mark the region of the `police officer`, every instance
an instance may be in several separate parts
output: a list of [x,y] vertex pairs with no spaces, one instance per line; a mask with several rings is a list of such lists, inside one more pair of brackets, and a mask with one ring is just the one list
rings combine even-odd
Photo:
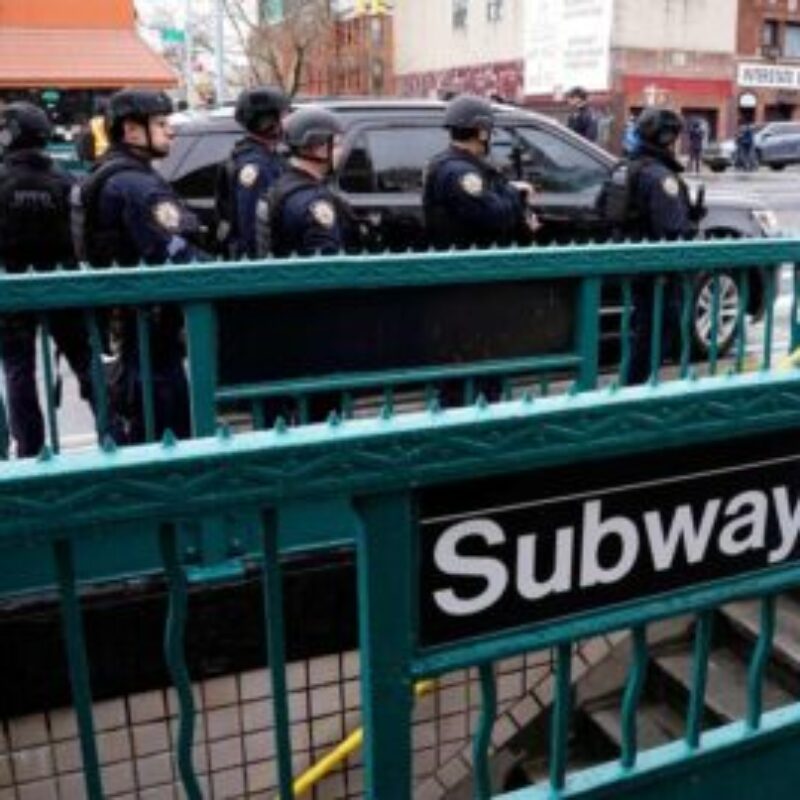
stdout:
[[326,184],[326,179],[335,167],[338,156],[339,139],[344,129],[333,112],[317,107],[307,107],[295,111],[286,118],[284,126],[285,139],[290,153],[288,168],[258,205],[258,255],[287,256],[291,255],[336,254],[346,249],[355,234],[351,227],[351,214],[345,203]]
[[238,99],[234,117],[247,130],[247,135],[236,143],[230,157],[220,170],[217,181],[216,204],[219,221],[217,239],[231,258],[256,257],[256,207],[259,196],[265,194],[284,169],[283,159],[276,152],[282,136],[281,117],[288,110],[289,102],[285,94],[277,89],[264,87],[242,91]]
[[[292,112],[284,121],[284,136],[290,155],[288,168],[266,195],[259,200],[257,213],[259,256],[286,257],[292,255],[306,256],[336,254],[355,247],[358,241],[358,230],[349,206],[327,186],[326,180],[337,165],[342,124],[334,113],[321,108],[310,106]],[[337,407],[339,398],[334,394],[322,394],[311,397],[308,414],[311,420],[322,420]],[[295,408],[280,399],[269,403],[266,414],[270,420],[279,415],[290,418],[295,417]],[[338,345],[322,341],[318,343],[323,359],[331,354],[324,349]]]
[[[631,208],[635,212],[637,237],[652,241],[663,240],[692,239],[696,235],[699,223],[705,214],[700,191],[697,203],[692,205],[687,187],[681,176],[684,167],[676,160],[675,147],[683,129],[683,121],[680,115],[668,108],[652,107],[642,112],[637,121],[637,132],[640,144],[631,162]],[[626,383],[633,384],[645,382],[651,375],[651,352],[653,317],[653,279],[643,278],[633,282],[633,313],[631,323],[631,361]],[[679,329],[681,294],[677,281],[668,278],[665,282],[663,314],[662,353],[666,353],[674,343]]]
[[567,101],[572,110],[567,119],[567,126],[582,137],[592,142],[597,142],[599,133],[597,120],[588,103],[588,96],[586,90],[579,86],[571,88],[566,97]]
[[450,131],[450,147],[432,159],[426,169],[423,198],[423,206],[428,237],[433,246],[440,249],[529,243],[538,227],[537,219],[528,206],[533,194],[532,186],[523,182],[510,182],[487,159],[494,122],[494,114],[490,103],[480,97],[463,95],[451,100],[445,112],[444,125]]
[[[44,111],[28,102],[15,102],[0,110],[0,153],[4,153],[0,170],[0,262],[7,272],[20,273],[29,269],[50,270],[58,266],[75,266],[75,257],[69,228],[69,197],[73,181],[69,174],[58,167],[44,151],[51,136],[51,125]],[[44,425],[36,387],[36,342],[37,320],[34,314],[15,314],[3,319],[0,325],[0,344],[8,394],[10,426],[18,457],[35,456],[44,445]],[[91,399],[91,352],[86,331],[79,311],[51,313],[48,318],[51,332],[58,348],[66,357],[78,380],[82,398]]]
[[[527,244],[531,242],[539,224],[529,205],[533,196],[532,185],[522,182],[511,182],[487,160],[494,123],[492,104],[479,97],[464,94],[450,101],[445,113],[444,125],[450,132],[450,147],[432,159],[426,169],[423,198],[423,207],[429,240],[435,248],[488,247],[494,245]],[[501,393],[501,382],[495,379],[480,379],[475,382],[476,390],[491,400],[497,400]],[[457,405],[463,393],[459,385],[448,382],[441,388],[440,399],[443,405]]]
[[[173,104],[164,93],[146,90],[123,90],[111,96],[107,109],[107,126],[111,145],[80,191],[74,211],[76,237],[84,250],[86,259],[95,266],[177,263],[181,264],[204,258],[204,254],[191,241],[198,231],[197,219],[186,208],[167,182],[154,171],[151,161],[168,155],[174,134],[168,118]],[[174,306],[161,306],[150,310],[151,353],[156,436],[169,427],[178,437],[190,434],[188,388],[183,362],[182,316]],[[111,408],[124,422],[124,441],[141,442],[145,437],[141,379],[135,314],[129,310],[115,310],[111,320],[111,332],[118,354],[110,379]]]

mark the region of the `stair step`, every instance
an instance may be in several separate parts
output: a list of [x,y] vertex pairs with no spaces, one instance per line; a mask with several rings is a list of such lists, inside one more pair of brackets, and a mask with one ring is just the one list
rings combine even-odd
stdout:
[[[747,709],[747,664],[730,649],[723,647],[712,649],[709,659],[707,687],[705,701],[706,706],[716,718],[724,722],[734,721],[745,717]],[[693,657],[691,650],[668,653],[657,657],[655,661],[657,667],[682,688],[688,694],[690,692]],[[768,678],[764,681],[763,692],[763,709],[768,710],[792,704],[794,700],[794,696],[773,680]]]
[[[665,702],[645,699],[640,703],[637,713],[637,744],[640,751],[657,747],[684,738],[686,722],[683,716]],[[590,720],[617,749],[621,749],[622,741],[622,713],[620,696],[615,703],[598,708],[586,710]]]
[[[800,672],[800,602],[787,596],[780,596],[776,603],[776,624],[773,642],[773,655],[778,662],[796,672]],[[721,612],[727,621],[738,633],[754,644],[760,633],[760,617],[761,603],[755,600],[732,603],[722,608]]]

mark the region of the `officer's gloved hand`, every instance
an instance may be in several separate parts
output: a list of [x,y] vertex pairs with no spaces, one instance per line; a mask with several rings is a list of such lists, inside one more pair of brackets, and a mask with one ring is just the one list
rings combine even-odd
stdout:
[[705,187],[701,185],[698,189],[695,201],[694,203],[690,205],[689,214],[690,221],[696,224],[700,223],[707,215],[708,210],[705,204]]
[[524,181],[511,181],[510,185],[514,187],[520,194],[524,202],[531,205],[536,194],[535,189],[531,183]]

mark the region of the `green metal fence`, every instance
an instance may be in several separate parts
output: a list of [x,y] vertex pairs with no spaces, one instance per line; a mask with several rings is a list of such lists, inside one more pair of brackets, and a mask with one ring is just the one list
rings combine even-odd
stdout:
[[[194,433],[211,434],[225,410],[236,409],[245,426],[262,428],[275,422],[274,401],[284,399],[276,408],[297,425],[333,412],[346,419],[358,411],[359,403],[369,411],[376,405],[395,410],[404,390],[419,402],[436,403],[444,386],[449,406],[474,402],[487,381],[502,388],[496,395],[509,399],[529,391],[539,396],[593,389],[602,375],[623,384],[630,358],[631,288],[636,278],[651,277],[656,332],[664,319],[664,283],[667,278],[681,287],[680,342],[667,369],[660,334],[653,335],[652,382],[747,368],[748,311],[755,306],[765,308],[763,346],[756,357],[762,370],[773,363],[773,315],[777,265],[794,260],[797,245],[789,239],[740,242],[579,247],[290,260],[264,264],[209,263],[198,266],[99,270],[2,277],[0,315],[29,310],[40,315],[45,341],[47,312],[57,309],[81,309],[94,352],[92,376],[98,405],[97,428],[100,439],[107,428],[107,397],[103,376],[102,332],[104,315],[110,307],[133,308],[137,314],[148,441],[154,439],[150,315],[153,304],[179,303],[185,315]],[[295,351],[336,337],[339,318],[347,318],[403,292],[412,292],[402,304],[391,309],[394,327],[379,331],[387,339],[442,339],[437,349],[421,348],[412,364],[381,366],[381,348],[369,353],[366,364],[337,369],[334,361],[356,345],[352,336],[323,364],[296,363],[293,374],[280,375],[285,332],[279,325],[290,316],[306,322],[304,303],[315,302],[314,310],[333,304],[329,321],[310,345],[302,330],[293,332]],[[467,319],[494,290],[494,345],[484,348],[472,345],[468,352],[447,357],[442,350],[467,335],[463,326],[447,340],[447,330],[426,331],[433,317],[447,305],[450,292],[470,296],[462,316]],[[706,360],[693,363],[691,321],[694,294],[700,277],[711,286],[711,344]],[[264,339],[250,337],[249,361],[270,360],[269,381],[218,374],[255,320]],[[723,362],[717,347],[721,276],[737,286],[735,339],[730,360]],[[58,420],[54,404],[56,374],[48,348],[42,347],[50,450],[60,451]],[[512,342],[495,310],[509,297],[515,313]],[[279,320],[270,328],[271,305],[254,307],[239,321],[239,308],[255,302],[281,301]],[[620,344],[611,361],[601,361],[602,338],[612,334]],[[417,318],[413,312],[428,292],[438,292],[435,303]],[[539,295],[549,298],[543,308],[525,308]],[[478,327],[468,334],[478,340],[483,333]],[[381,326],[374,317],[364,322]]]
[[[522,621],[471,638],[431,644],[422,639],[419,494],[478,480],[509,480],[557,467],[586,465],[625,455],[643,459],[701,444],[713,448],[733,441],[792,436],[800,423],[800,383],[792,372],[772,371],[772,303],[768,303],[765,343],[755,371],[745,371],[743,324],[734,357],[723,375],[713,351],[709,365],[694,373],[688,362],[685,322],[683,355],[670,379],[661,381],[655,357],[653,382],[622,389],[616,382],[599,390],[599,306],[603,281],[611,276],[729,270],[745,281],[745,269],[795,261],[800,242],[786,242],[622,247],[301,261],[266,265],[225,265],[13,277],[0,279],[0,313],[73,307],[92,310],[122,303],[144,308],[154,303],[180,302],[186,315],[195,440],[83,451],[0,464],[0,593],[4,597],[55,590],[60,600],[74,703],[78,716],[87,793],[92,799],[103,796],[91,710],[91,680],[82,627],[81,592],[88,586],[130,575],[163,575],[171,597],[164,653],[180,702],[179,768],[186,796],[201,797],[191,758],[195,713],[183,647],[189,581],[211,581],[245,564],[262,570],[267,661],[271,669],[281,796],[290,798],[292,781],[281,582],[285,557],[352,548],[357,560],[367,796],[386,800],[412,797],[410,724],[414,681],[471,666],[479,668],[484,708],[474,747],[476,797],[492,797],[488,764],[492,722],[496,715],[493,663],[514,654],[555,647],[556,671],[548,785],[518,792],[514,797],[750,797],[757,790],[771,798],[795,796],[800,707],[762,713],[760,689],[774,627],[774,594],[800,584],[800,571],[794,560],[658,594],[584,609],[555,624]],[[234,433],[224,426],[215,434],[219,403],[242,397],[219,396],[215,358],[215,306],[224,299],[292,292],[389,291],[400,287],[553,280],[572,281],[580,303],[573,346],[557,369],[571,374],[566,391],[537,398],[528,390],[503,402],[442,410],[436,403],[400,414],[388,404],[372,416]],[[569,774],[570,658],[574,644],[599,633],[630,628],[636,646],[623,708],[624,745],[619,762],[585,773]],[[683,614],[698,614],[692,695],[684,740],[654,752],[637,752],[636,712],[647,661],[646,627],[655,621]],[[763,597],[762,633],[751,663],[747,719],[701,736],[701,709],[706,687],[711,612],[721,604],[740,597]],[[352,376],[309,376],[288,392],[347,390]],[[421,383],[451,377],[446,368],[431,364]],[[378,375],[369,386],[394,386],[398,375]],[[766,286],[771,297],[775,278],[768,268]],[[479,376],[485,365],[471,365],[465,371]]]

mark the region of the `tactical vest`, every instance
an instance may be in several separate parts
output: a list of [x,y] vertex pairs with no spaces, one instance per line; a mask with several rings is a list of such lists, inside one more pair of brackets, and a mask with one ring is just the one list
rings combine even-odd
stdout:
[[272,255],[278,257],[286,257],[300,249],[299,243],[292,241],[283,228],[282,222],[284,206],[289,197],[299,191],[315,187],[311,179],[290,169],[269,190],[266,195],[260,199],[257,208],[257,251],[260,258]]
[[[455,158],[453,152],[448,150],[432,158],[426,167],[423,195],[423,206],[426,229],[430,244],[437,249],[447,249],[451,247],[485,247],[508,245],[513,243],[519,230],[520,220],[509,220],[505,230],[489,232],[478,231],[446,205],[435,190],[435,177],[442,164]],[[476,172],[480,173],[487,191],[493,191],[498,175],[491,166],[464,158]]]
[[37,151],[21,151],[6,157],[6,166],[0,169],[0,260],[9,272],[20,272],[31,266],[38,269],[47,269],[74,264],[75,258],[69,230],[69,206],[70,178],[54,167],[52,160],[44,154]]
[[638,158],[621,160],[613,168],[610,176],[603,185],[597,199],[597,209],[601,217],[607,224],[612,235],[619,239],[642,236],[643,232],[641,215],[636,202],[636,187],[640,171],[652,159]]
[[80,260],[85,261],[94,266],[108,266],[112,264],[131,265],[138,263],[139,257],[135,249],[117,226],[103,226],[99,219],[99,202],[102,190],[109,179],[118,174],[129,170],[147,173],[151,171],[148,165],[128,154],[116,150],[110,151],[111,155],[98,164],[83,184],[73,187],[71,195],[71,220],[72,234],[76,252]]

